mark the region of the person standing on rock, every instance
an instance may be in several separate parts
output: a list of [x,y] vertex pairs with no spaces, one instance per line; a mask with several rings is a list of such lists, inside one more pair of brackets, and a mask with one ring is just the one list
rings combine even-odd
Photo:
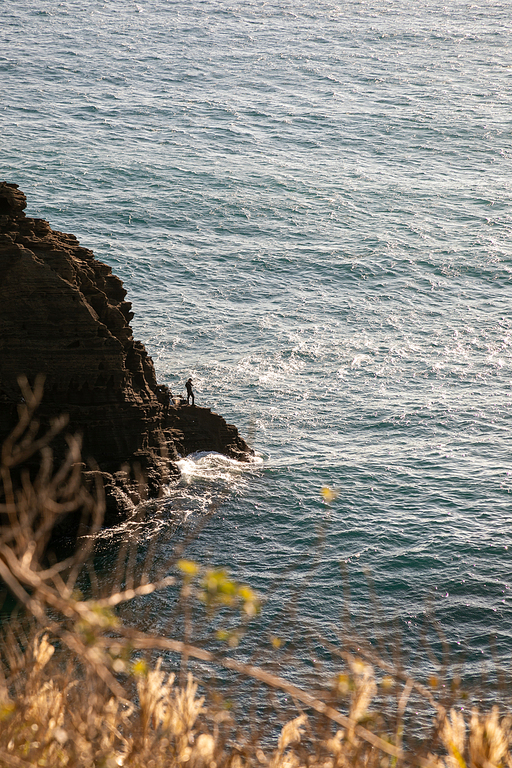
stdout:
[[186,383],[187,399],[187,404],[190,404],[190,397],[192,400],[192,406],[194,406],[194,394],[192,388],[192,380],[193,379],[189,378]]

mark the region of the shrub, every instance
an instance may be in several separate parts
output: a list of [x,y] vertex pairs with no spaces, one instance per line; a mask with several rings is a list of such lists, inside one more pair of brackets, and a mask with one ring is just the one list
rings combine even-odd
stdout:
[[[320,640],[335,672],[315,686],[292,682],[293,654],[286,651],[278,637],[271,638],[265,659],[251,663],[240,661],[232,651],[264,606],[258,594],[222,569],[206,569],[184,557],[189,536],[176,546],[169,560],[154,571],[150,546],[137,571],[137,541],[119,543],[113,588],[105,594],[101,578],[94,570],[94,543],[102,522],[104,502],[100,478],[92,489],[84,484],[79,439],[68,437],[68,457],[55,468],[50,443],[66,424],[59,419],[43,433],[35,417],[41,394],[41,384],[32,390],[22,381],[24,400],[18,426],[3,445],[1,459],[0,576],[18,602],[17,615],[4,622],[0,682],[0,766],[100,767],[157,768],[184,764],[193,768],[243,768],[247,766],[334,768],[394,768],[400,764],[430,768],[485,768],[512,765],[511,747],[512,719],[494,708],[485,715],[474,710],[468,717],[445,701],[437,701],[438,680],[422,685],[358,638],[347,638],[338,646]],[[169,637],[141,631],[122,619],[121,607],[138,598],[173,586],[177,589],[182,636]],[[81,518],[76,551],[65,558],[52,558],[48,546],[54,525],[68,514]],[[243,700],[246,717],[238,721],[221,685],[200,685],[190,672],[193,661],[213,672],[222,670],[234,678],[234,700]],[[210,632],[196,631],[195,618],[200,604]],[[423,720],[420,730],[415,714],[421,701],[431,722]],[[37,457],[37,472],[25,467]],[[329,503],[332,497],[322,489],[323,498]]]

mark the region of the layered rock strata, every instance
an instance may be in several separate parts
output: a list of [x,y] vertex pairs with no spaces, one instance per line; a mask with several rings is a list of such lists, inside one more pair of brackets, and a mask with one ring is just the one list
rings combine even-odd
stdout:
[[3,182],[0,186],[0,443],[16,423],[20,392],[18,377],[24,374],[32,384],[40,374],[45,376],[44,396],[39,412],[44,421],[62,413],[69,414],[69,432],[83,434],[83,460],[94,460],[101,471],[119,479],[121,465],[140,466],[147,476],[152,494],[157,493],[163,477],[180,475],[175,460],[181,455],[200,450],[214,450],[240,460],[248,460],[252,452],[233,426],[208,409],[183,405],[167,407],[159,401],[159,387],[152,361],[142,343],[134,339],[130,324],[133,314],[121,280],[113,274],[110,267],[96,259],[91,251],[81,246],[75,236],[52,230],[47,221],[25,216],[26,198],[16,185]]

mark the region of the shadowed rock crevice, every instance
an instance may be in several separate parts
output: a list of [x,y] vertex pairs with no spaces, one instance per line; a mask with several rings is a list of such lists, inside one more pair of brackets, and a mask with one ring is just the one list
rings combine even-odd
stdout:
[[62,413],[70,414],[69,431],[82,434],[84,460],[93,459],[101,471],[110,474],[118,484],[120,467],[137,463],[147,475],[152,493],[158,493],[162,476],[178,477],[179,471],[173,460],[192,451],[216,450],[239,460],[248,460],[252,453],[235,428],[208,409],[184,406],[165,408],[157,397],[158,385],[153,364],[142,342],[134,340],[130,323],[133,313],[121,280],[73,235],[52,230],[47,221],[25,216],[26,198],[16,185],[3,182],[0,186],[0,441],[4,439],[16,423],[20,392],[18,377],[24,374],[32,384],[41,373],[46,379],[40,413],[43,423]]

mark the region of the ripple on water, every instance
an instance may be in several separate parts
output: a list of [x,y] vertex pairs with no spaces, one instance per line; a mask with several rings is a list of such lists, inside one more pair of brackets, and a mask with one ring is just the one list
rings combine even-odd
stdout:
[[[509,23],[506,5],[491,1],[482,6],[406,2],[258,4],[245,0],[232,7],[212,2],[117,2],[115,15],[108,4],[62,2],[43,13],[21,0],[6,9],[0,34],[3,105],[2,149],[6,177],[28,193],[28,214],[47,218],[55,228],[74,233],[123,279],[135,311],[134,332],[149,348],[160,379],[179,392],[189,375],[195,378],[198,404],[210,406],[235,423],[265,459],[261,465],[239,466],[212,454],[182,459],[182,480],[155,509],[146,537],[159,536],[162,563],[173,543],[165,534],[216,509],[216,515],[191,548],[191,556],[228,566],[262,590],[277,583],[266,608],[271,626],[290,592],[299,587],[304,615],[325,629],[342,614],[344,578],[350,580],[352,609],[359,623],[375,633],[369,573],[387,619],[397,619],[411,653],[424,624],[437,617],[449,641],[466,648],[466,670],[475,676],[492,634],[500,660],[510,656],[510,432],[512,386],[511,278]],[[325,483],[338,489],[338,498],[327,508],[319,493]],[[134,518],[117,534],[132,535],[139,524]],[[169,615],[165,594],[155,602],[163,616]]]

